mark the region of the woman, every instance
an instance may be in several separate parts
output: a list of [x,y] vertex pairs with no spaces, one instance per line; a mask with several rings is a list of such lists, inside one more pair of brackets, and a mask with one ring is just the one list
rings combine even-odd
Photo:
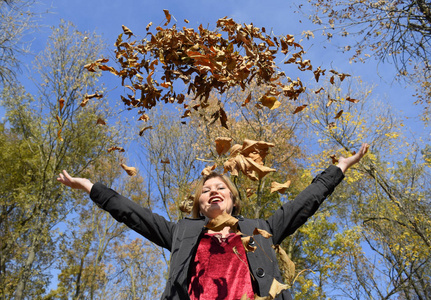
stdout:
[[[364,143],[356,154],[348,158],[341,157],[337,165],[332,165],[314,179],[311,184],[292,201],[289,201],[279,208],[268,220],[256,219],[247,219],[239,215],[240,205],[237,191],[227,177],[213,173],[203,178],[197,187],[193,208],[193,218],[186,218],[174,223],[127,199],[100,183],[94,184],[87,179],[71,177],[66,171],[59,175],[58,181],[69,187],[86,191],[97,205],[111,214],[117,221],[122,222],[151,241],[169,250],[171,254],[168,281],[161,299],[240,299],[245,294],[253,300],[254,294],[263,297],[267,296],[274,279],[283,282],[272,246],[279,244],[312,216],[324,200],[342,180],[347,169],[358,162],[366,153],[368,145]],[[254,236],[250,243],[259,245],[254,252],[246,252],[241,242],[240,236],[233,233],[231,227],[227,226],[216,232],[205,227],[208,222],[225,213],[232,215],[237,215],[239,232],[250,237],[256,227],[272,234],[272,238],[266,239],[259,235]],[[290,292],[285,289],[276,299],[292,299]]]

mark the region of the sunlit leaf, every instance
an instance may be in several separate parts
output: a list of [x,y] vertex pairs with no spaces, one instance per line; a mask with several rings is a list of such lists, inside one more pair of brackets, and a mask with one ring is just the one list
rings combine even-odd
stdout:
[[64,106],[64,103],[65,101],[62,97],[60,100],[59,98],[59,102],[60,112],[61,112]]
[[120,165],[126,172],[129,176],[135,176],[137,173],[137,169],[134,167],[130,167],[124,164],[120,164]]
[[257,248],[257,246],[254,246],[250,245],[250,241],[254,238],[251,236],[245,236],[247,237],[242,237],[241,240],[245,250],[247,251],[245,252],[254,252]]
[[228,152],[231,147],[231,144],[232,138],[224,137],[217,137],[215,141],[216,146],[216,150],[219,156],[220,156]]
[[236,218],[225,212],[223,212],[223,213],[215,218],[210,220],[205,227],[213,231],[217,232],[222,230],[226,227],[230,227],[233,231],[236,231],[238,220]]
[[143,128],[142,128],[139,133],[140,136],[142,136],[145,131],[151,129],[153,129],[153,126],[147,126]]
[[286,284],[283,284],[279,282],[274,278],[269,291],[269,294],[273,299],[282,292],[282,291],[290,288],[290,286]]
[[284,275],[286,276],[289,287],[293,284],[293,281],[295,277],[295,265],[284,250],[284,249],[279,246],[281,245],[275,245],[272,247],[276,250],[274,251],[279,254],[280,262],[281,262],[280,266],[283,271],[284,271]]
[[272,96],[268,96],[264,95],[259,99],[259,101],[263,106],[267,107],[272,110],[278,108],[281,104],[282,103],[278,101],[276,97]]
[[167,22],[163,25],[165,26],[169,24],[171,20],[171,15],[168,10],[164,9],[163,11],[165,14],[165,18],[166,16]]
[[273,234],[271,234],[264,230],[263,229],[255,228],[253,232],[253,235],[259,235],[259,234],[263,236],[263,237],[267,239],[273,236],[271,235]]
[[125,152],[125,149],[122,147],[116,146],[114,146],[110,148],[106,151],[109,153],[113,151]]
[[129,39],[133,34],[133,33],[129,28],[124,25],[122,25],[123,32],[127,35],[128,35]]
[[336,114],[335,119],[336,119],[340,118],[343,113],[343,110],[341,110]]
[[165,164],[170,164],[170,160],[167,158],[165,159],[161,159],[160,163]]
[[217,166],[217,164],[213,164],[215,165],[205,167],[202,171],[201,174],[203,176],[209,175]]
[[293,113],[294,114],[298,113],[299,112],[300,112],[305,109],[308,105],[305,104],[297,107],[296,108]]
[[98,118],[96,122],[97,125],[106,125],[106,123],[103,119],[99,118]]
[[282,184],[281,184],[277,182],[272,182],[271,184],[271,188],[270,192],[272,193],[275,192],[279,192],[280,194],[284,194],[290,186],[291,182],[290,180],[289,180]]

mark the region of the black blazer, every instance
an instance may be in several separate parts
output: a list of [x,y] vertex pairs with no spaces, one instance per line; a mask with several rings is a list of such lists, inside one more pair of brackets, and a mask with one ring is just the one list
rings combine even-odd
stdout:
[[[168,221],[163,217],[122,196],[100,183],[96,183],[91,190],[90,197],[98,206],[107,211],[118,221],[123,223],[156,244],[169,250],[171,254],[168,280],[161,299],[189,299],[188,291],[189,277],[189,266],[195,255],[200,238],[208,219],[204,218],[198,219],[183,218],[176,223]],[[283,282],[278,265],[276,256],[272,246],[279,244],[289,235],[306,222],[309,217],[313,215],[324,200],[344,178],[342,170],[335,166],[330,166],[313,180],[311,184],[292,201],[288,201],[277,210],[268,220],[256,219],[248,219],[237,215],[239,230],[245,235],[252,235],[254,228],[264,229],[273,235],[270,239],[266,239],[259,235],[254,237],[256,241],[262,248],[258,247],[255,252],[248,252],[247,257],[250,270],[253,276],[254,292],[262,297],[267,296],[271,285],[274,279]],[[286,290],[276,298],[279,299],[292,299],[290,292]]]

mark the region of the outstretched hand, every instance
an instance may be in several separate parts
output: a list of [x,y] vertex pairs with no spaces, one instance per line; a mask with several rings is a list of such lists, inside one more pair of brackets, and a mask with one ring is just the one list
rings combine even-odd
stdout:
[[359,151],[353,155],[347,158],[343,157],[339,158],[337,166],[345,173],[350,167],[359,162],[366,153],[367,153],[369,146],[367,143],[363,143]]
[[56,180],[63,184],[74,189],[78,189],[86,191],[88,193],[90,193],[93,184],[90,180],[83,178],[73,177],[68,174],[64,169],[63,172],[59,174],[59,176]]

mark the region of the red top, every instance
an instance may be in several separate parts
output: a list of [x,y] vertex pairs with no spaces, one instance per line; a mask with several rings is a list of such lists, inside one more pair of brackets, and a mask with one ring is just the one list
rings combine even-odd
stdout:
[[225,299],[236,300],[240,299],[246,293],[249,299],[253,299],[254,295],[246,254],[239,235],[232,233],[226,238],[222,238],[220,233],[211,234],[205,233],[200,241],[194,261],[191,265],[191,280],[189,286],[189,294],[191,300],[220,300]]

